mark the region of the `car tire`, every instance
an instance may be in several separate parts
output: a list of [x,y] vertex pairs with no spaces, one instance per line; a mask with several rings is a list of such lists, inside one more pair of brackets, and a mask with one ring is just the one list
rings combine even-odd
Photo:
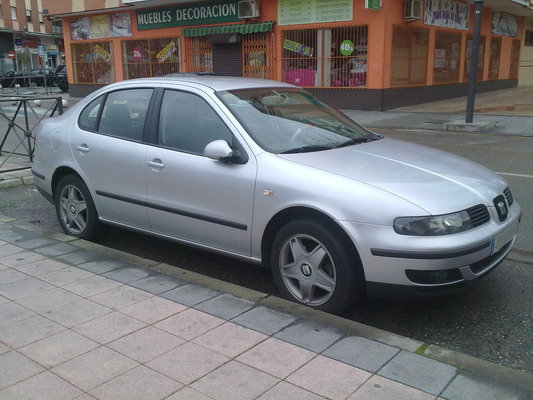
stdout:
[[296,220],[288,223],[281,228],[273,240],[271,256],[272,269],[275,282],[283,297],[295,302],[307,305],[313,308],[335,314],[339,314],[353,306],[363,293],[364,289],[364,276],[360,261],[355,249],[343,232],[331,223],[316,222],[308,220]]
[[74,175],[67,175],[61,179],[57,186],[54,199],[57,217],[64,232],[69,235],[88,240],[94,240],[100,237],[104,232],[104,226],[99,222],[97,212],[94,203],[87,187],[79,177]]

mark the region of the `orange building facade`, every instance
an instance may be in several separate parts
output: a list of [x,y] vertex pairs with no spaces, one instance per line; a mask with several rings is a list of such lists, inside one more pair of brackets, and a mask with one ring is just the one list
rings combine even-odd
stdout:
[[[337,107],[352,109],[381,110],[464,95],[469,79],[475,7],[462,0],[298,0],[227,0],[188,2],[145,0],[132,0],[109,7],[109,1],[92,0],[76,7],[60,5],[49,10],[53,17],[62,19],[71,96],[83,96],[105,84],[131,78],[164,75],[175,72],[199,72],[272,79],[303,86]],[[520,51],[524,35],[524,9],[533,16],[533,10],[523,5],[516,14],[485,6],[483,10],[478,65],[478,92],[517,86],[518,81]]]

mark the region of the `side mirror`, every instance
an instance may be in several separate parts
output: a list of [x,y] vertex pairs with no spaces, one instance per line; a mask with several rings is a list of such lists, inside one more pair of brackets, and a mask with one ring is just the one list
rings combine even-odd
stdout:
[[227,163],[242,164],[246,163],[247,159],[241,156],[241,153],[237,150],[233,150],[225,140],[216,140],[207,144],[204,150],[204,155],[209,158],[214,160],[223,162]]

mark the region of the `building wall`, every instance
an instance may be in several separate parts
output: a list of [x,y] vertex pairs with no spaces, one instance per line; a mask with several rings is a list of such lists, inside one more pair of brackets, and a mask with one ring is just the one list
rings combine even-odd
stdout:
[[[383,0],[380,11],[365,9],[365,0],[353,0],[353,13],[351,21],[315,24],[285,25],[273,24],[275,74],[274,79],[284,80],[284,59],[283,38],[288,31],[307,30],[329,30],[349,26],[366,26],[368,43],[366,80],[362,87],[312,87],[308,89],[318,93],[327,100],[347,108],[384,109],[420,102],[465,95],[468,82],[465,78],[465,69],[467,36],[473,32],[474,18],[474,6],[470,4],[468,30],[447,28],[424,24],[423,20],[408,22],[404,21],[404,1]],[[392,57],[394,34],[396,27],[421,29],[428,34],[427,49],[426,79],[424,83],[408,84],[398,87],[391,83],[391,70],[395,68]],[[485,39],[483,65],[483,70],[478,78],[483,83],[479,85],[481,91],[516,86],[517,80],[510,76],[511,64],[511,51],[513,43],[516,38],[492,33],[492,9],[484,7],[483,12],[481,34]],[[458,80],[439,83],[435,74],[437,62],[436,51],[436,37],[449,32],[460,36],[460,50],[457,61]],[[67,13],[88,10],[96,10],[119,6],[119,0],[74,0],[70,2],[60,2],[46,0],[53,3],[49,13]],[[130,11],[132,38],[141,40],[171,37],[181,37],[182,27],[145,30],[137,30],[136,11]],[[104,39],[112,44],[112,56],[114,71],[112,80],[116,81],[124,79],[121,50],[122,42],[126,38],[113,37]],[[66,60],[72,60],[72,44],[95,43],[95,40],[75,41],[70,39],[70,24],[73,19],[83,17],[83,11],[74,17],[63,18],[63,26]],[[497,79],[489,81],[490,65],[490,45],[492,37],[497,37],[501,42]],[[261,4],[261,13],[260,21],[278,20],[278,2],[274,0],[269,1],[263,0]],[[72,62],[67,62],[69,76],[71,80],[73,90],[85,94],[92,89],[85,83],[76,84]],[[181,64],[182,70],[191,71],[191,65],[182,48]],[[524,38],[524,18],[515,17],[518,27],[518,38]],[[90,14],[90,17],[121,12],[120,7],[100,14]],[[523,59],[529,57],[533,64],[533,52],[529,53],[523,47],[522,52]],[[524,64],[520,71],[526,82],[529,71]],[[93,85],[93,89],[99,85]]]

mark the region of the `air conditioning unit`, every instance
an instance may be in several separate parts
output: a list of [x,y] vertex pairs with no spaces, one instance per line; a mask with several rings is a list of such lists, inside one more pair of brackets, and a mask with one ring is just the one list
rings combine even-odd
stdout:
[[422,0],[405,0],[405,21],[410,21],[421,20],[422,18],[422,10],[423,6],[422,4]]
[[255,0],[245,0],[243,1],[238,1],[238,18],[242,19],[255,18],[260,17],[260,10],[259,1]]

